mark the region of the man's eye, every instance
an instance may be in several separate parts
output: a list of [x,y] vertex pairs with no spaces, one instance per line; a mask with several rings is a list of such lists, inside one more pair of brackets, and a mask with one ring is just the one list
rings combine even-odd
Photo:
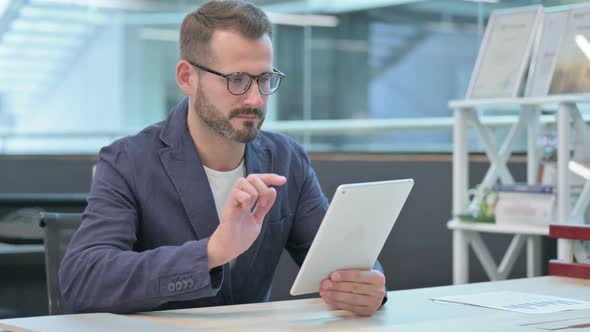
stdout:
[[235,77],[231,79],[232,83],[239,84],[240,84],[244,81],[243,77]]

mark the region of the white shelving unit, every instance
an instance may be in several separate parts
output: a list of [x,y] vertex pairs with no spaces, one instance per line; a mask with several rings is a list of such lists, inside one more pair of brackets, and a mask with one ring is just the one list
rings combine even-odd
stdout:
[[[590,103],[590,96],[551,96],[547,97],[492,99],[452,101],[448,105],[454,111],[453,180],[453,217],[468,212],[470,204],[479,204],[469,200],[468,195],[468,127],[473,126],[481,139],[490,162],[490,166],[478,190],[489,188],[499,179],[504,183],[514,183],[513,178],[506,165],[511,153],[511,146],[514,139],[520,131],[527,129],[528,150],[527,167],[527,182],[532,185],[536,181],[539,158],[536,145],[538,136],[540,111],[542,105],[558,104],[557,118],[558,153],[557,168],[557,223],[568,223],[570,218],[570,206],[568,170],[570,139],[570,121],[583,121],[577,106],[583,103]],[[453,218],[446,226],[453,231],[453,284],[461,284],[469,282],[469,248],[471,247],[491,280],[501,280],[507,278],[518,256],[526,244],[527,252],[527,277],[540,276],[541,268],[540,238],[548,234],[548,226],[513,226],[465,222]],[[517,123],[513,125],[502,145],[497,149],[489,129],[482,123],[478,109],[498,109],[516,106],[520,108]],[[479,233],[501,233],[514,235],[512,240],[499,266],[494,260]],[[558,258],[567,260],[572,255],[567,241],[558,240]],[[590,138],[590,133],[585,125],[585,135]],[[475,197],[482,197],[476,193]]]

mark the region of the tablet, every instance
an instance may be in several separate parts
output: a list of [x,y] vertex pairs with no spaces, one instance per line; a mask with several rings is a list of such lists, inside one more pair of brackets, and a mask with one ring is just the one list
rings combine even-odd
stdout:
[[290,291],[291,295],[298,295],[319,292],[321,281],[328,277],[330,273],[338,270],[353,269],[367,270],[372,269],[383,246],[413,186],[413,179],[397,180],[339,185],[328,209]]

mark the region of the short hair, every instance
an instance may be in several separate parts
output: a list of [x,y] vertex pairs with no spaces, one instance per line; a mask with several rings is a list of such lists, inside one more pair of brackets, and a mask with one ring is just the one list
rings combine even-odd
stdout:
[[182,23],[180,33],[180,55],[181,59],[190,60],[198,60],[203,59],[208,60],[210,48],[210,43],[211,37],[215,29],[223,29],[237,32],[249,39],[255,40],[267,33],[270,38],[272,35],[272,29],[270,21],[266,15],[260,8],[250,3],[242,1],[211,1],[201,6],[198,10],[188,13]]

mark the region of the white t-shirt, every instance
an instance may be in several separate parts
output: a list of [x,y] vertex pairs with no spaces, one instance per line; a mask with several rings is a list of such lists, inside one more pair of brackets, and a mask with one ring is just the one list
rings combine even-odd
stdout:
[[237,180],[241,177],[245,176],[244,160],[242,159],[241,163],[233,170],[225,172],[217,171],[204,166],[205,171],[214,197],[216,208],[219,218],[221,218],[221,214],[229,195],[230,191]]
[[[221,219],[221,214],[227,200],[230,192],[233,186],[238,179],[245,176],[245,171],[244,160],[242,159],[241,163],[233,170],[225,172],[217,171],[204,166],[205,171],[212,191],[219,219]],[[230,261],[230,267],[233,268],[236,259]]]

